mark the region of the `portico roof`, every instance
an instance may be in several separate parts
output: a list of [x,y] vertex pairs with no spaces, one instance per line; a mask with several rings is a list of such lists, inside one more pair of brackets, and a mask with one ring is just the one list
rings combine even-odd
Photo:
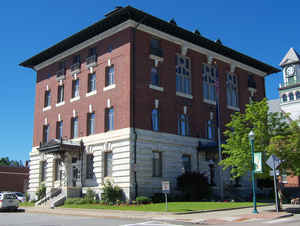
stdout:
[[57,139],[53,139],[48,142],[44,144],[40,144],[40,146],[41,147],[37,148],[40,152],[45,153],[52,153],[64,151],[79,151],[83,150],[81,148],[83,144],[82,142],[76,142],[68,140],[62,140],[64,139],[59,140]]

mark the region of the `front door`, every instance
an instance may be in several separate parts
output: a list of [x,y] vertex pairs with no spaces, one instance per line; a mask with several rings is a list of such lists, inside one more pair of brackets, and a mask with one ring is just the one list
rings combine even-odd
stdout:
[[80,172],[80,160],[79,162],[78,158],[74,157],[72,159],[72,186],[75,187],[80,185],[81,183],[80,184],[81,179]]

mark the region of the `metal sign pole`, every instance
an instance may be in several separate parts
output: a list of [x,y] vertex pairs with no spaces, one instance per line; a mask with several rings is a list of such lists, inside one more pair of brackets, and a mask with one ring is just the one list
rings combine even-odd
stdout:
[[275,164],[274,155],[273,157],[273,170],[274,186],[275,193],[276,207],[276,212],[279,212],[278,201],[277,185],[276,172]]
[[165,196],[166,206],[166,210],[168,213],[168,205],[167,192],[165,192]]

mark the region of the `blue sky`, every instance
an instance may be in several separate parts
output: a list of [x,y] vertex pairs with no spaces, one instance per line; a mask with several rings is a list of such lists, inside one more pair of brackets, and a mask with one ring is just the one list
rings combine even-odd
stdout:
[[[91,0],[87,1],[61,1],[54,0],[32,1],[21,1],[11,0],[1,2],[0,11],[0,56],[1,68],[0,99],[1,103],[0,118],[1,129],[0,134],[0,157],[8,156],[10,159],[23,160],[29,159],[29,154],[32,144],[34,103],[35,95],[35,72],[29,69],[18,66],[19,63],[56,43],[61,40],[103,18],[104,14],[119,5],[123,6],[130,5],[165,20],[175,19],[178,25],[190,30],[198,29],[203,36],[213,40],[220,38],[225,45],[277,67],[280,61],[291,46],[300,52],[300,41],[299,18],[300,1],[290,1],[285,3],[281,1],[263,0],[242,1],[238,0],[192,1],[163,0],[139,1],[118,1],[114,0],[108,1]],[[279,72],[266,78],[266,95],[270,100],[278,97],[277,88],[282,79]]]

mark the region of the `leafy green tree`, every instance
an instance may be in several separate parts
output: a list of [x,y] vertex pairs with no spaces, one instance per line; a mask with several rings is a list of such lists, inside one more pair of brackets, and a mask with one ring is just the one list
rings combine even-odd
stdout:
[[223,153],[226,157],[219,163],[225,168],[231,168],[231,174],[234,178],[244,175],[249,172],[252,168],[250,145],[248,134],[252,129],[255,134],[254,146],[255,152],[262,152],[263,164],[263,173],[258,175],[259,177],[264,178],[268,177],[270,169],[265,163],[268,158],[271,154],[275,154],[284,161],[281,169],[290,169],[293,173],[298,174],[300,173],[300,165],[299,144],[300,140],[299,135],[299,127],[296,122],[290,123],[288,120],[288,116],[282,113],[272,113],[267,111],[269,110],[266,99],[246,105],[245,113],[237,112],[232,115],[232,120],[226,125],[227,129],[224,133],[226,137],[226,144],[223,145]]
[[3,157],[5,158],[0,158],[0,166],[10,166],[19,167],[23,166],[22,161],[11,160],[10,161],[8,157]]

